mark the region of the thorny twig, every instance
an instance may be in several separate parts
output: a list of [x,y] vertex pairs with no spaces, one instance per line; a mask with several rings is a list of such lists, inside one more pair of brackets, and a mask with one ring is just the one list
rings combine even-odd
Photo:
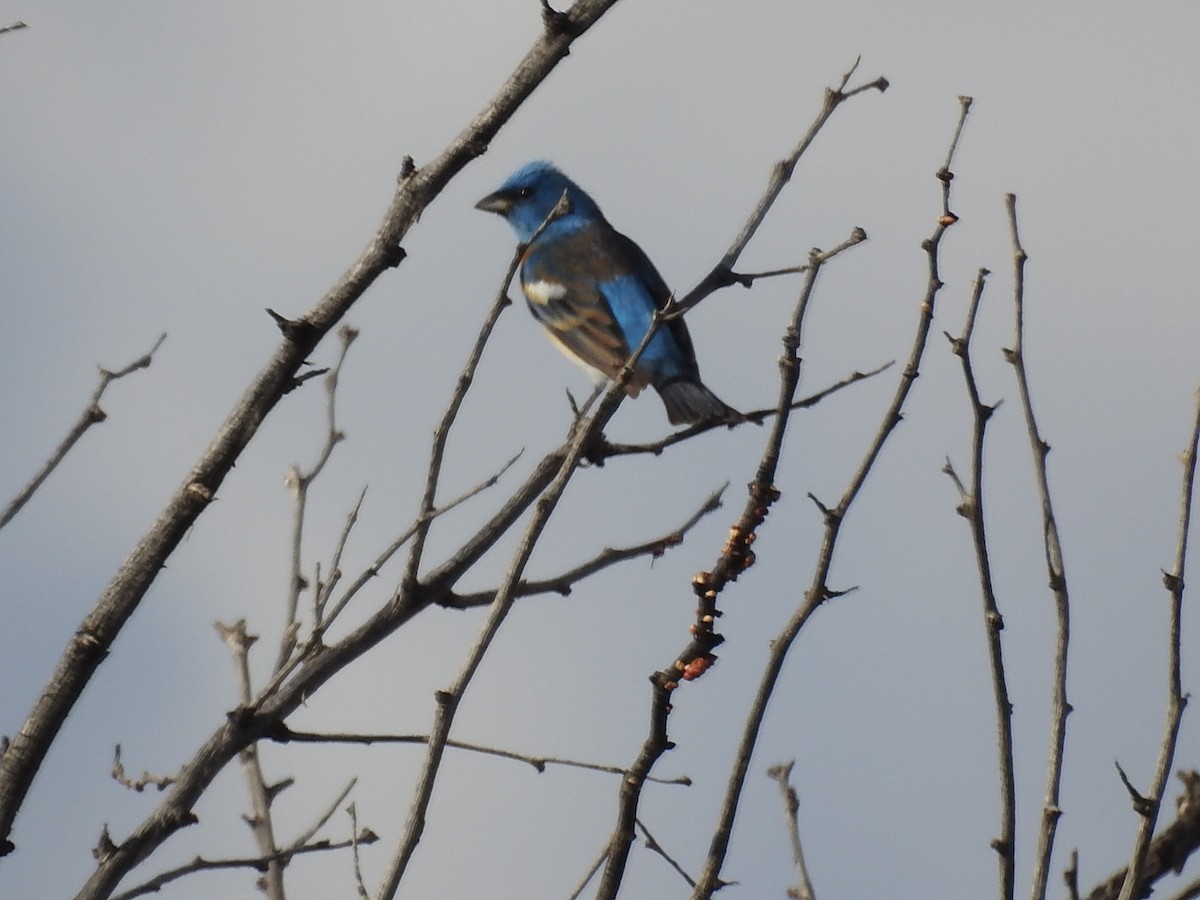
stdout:
[[[244,818],[252,831],[258,846],[261,859],[270,859],[263,881],[263,890],[271,900],[285,900],[283,877],[283,870],[287,860],[278,856],[280,849],[276,843],[271,809],[275,796],[292,783],[289,779],[274,785],[268,785],[263,772],[257,744],[253,742],[241,750],[240,758],[253,812]],[[239,702],[243,707],[250,702],[252,692],[249,665],[249,649],[258,640],[257,636],[249,634],[244,620],[238,620],[232,627],[216,623],[216,629],[233,654],[239,690]]]
[[[165,332],[156,341],[149,351],[123,368],[113,371],[99,366],[99,382],[81,415],[58,447],[44,465],[18,493],[0,513],[0,529],[16,516],[89,428],[106,420],[107,415],[100,405],[100,401],[110,384],[132,373],[150,367],[154,355],[166,338]],[[22,23],[18,23],[15,27],[25,27]]]
[[[576,0],[569,11],[547,18],[546,27],[497,93],[445,149],[422,168],[405,159],[396,191],[380,225],[360,255],[331,289],[300,318],[278,322],[283,337],[151,526],[129,554],[76,631],[34,705],[0,759],[0,856],[12,851],[12,826],[40,767],[74,705],[177,546],[216,497],[221,485],[272,409],[297,385],[297,374],[317,345],[382,274],[401,264],[406,254],[401,243],[426,209],[465,166],[481,154],[514,113],[568,53],[570,46],[608,11],[616,0]],[[252,717],[215,733],[205,745],[216,754],[189,764],[165,802],[170,815],[151,816],[97,866],[80,894],[85,897],[106,897],[127,872],[173,833],[191,821],[190,806],[234,753],[254,740],[261,726]],[[373,629],[358,652],[383,638]],[[331,676],[330,670],[318,667],[316,682]],[[346,651],[325,659],[346,662]],[[281,705],[299,703],[298,697],[288,696]]]
[[1169,596],[1168,619],[1168,635],[1169,647],[1167,696],[1164,729],[1154,774],[1143,804],[1134,806],[1140,818],[1129,867],[1118,900],[1133,900],[1141,896],[1146,877],[1145,872],[1153,834],[1170,770],[1174,759],[1179,729],[1188,697],[1183,693],[1181,676],[1182,604],[1185,587],[1185,564],[1190,528],[1198,452],[1200,448],[1200,391],[1196,392],[1197,405],[1190,440],[1183,458],[1183,481],[1180,500],[1179,531],[1172,571],[1163,573],[1163,582]]
[[[281,725],[267,737],[279,743],[341,743],[370,745],[375,743],[424,745],[428,743],[429,735],[314,732],[293,731],[285,725]],[[623,767],[541,755],[531,755],[475,743],[450,739],[445,742],[447,747],[526,763],[540,773],[552,766],[570,767],[619,775],[627,774]],[[652,779],[661,784],[691,786],[692,780],[685,775],[671,779]]]
[[291,549],[291,570],[289,579],[284,626],[273,671],[280,672],[290,659],[297,643],[299,597],[308,584],[302,573],[302,551],[309,487],[324,469],[337,445],[344,439],[344,434],[337,428],[336,411],[337,390],[341,372],[351,346],[358,335],[358,330],[344,324],[337,332],[341,344],[337,361],[325,376],[326,400],[326,438],[315,462],[308,471],[302,471],[298,465],[293,465],[285,479],[285,484],[293,496],[293,519]]
[[959,492],[958,512],[969,524],[974,548],[982,602],[996,721],[1000,803],[1000,831],[990,844],[997,853],[1001,899],[1012,900],[1015,890],[1015,864],[1014,853],[1016,820],[1015,775],[1012,717],[1003,652],[1002,634],[1004,622],[995,593],[984,511],[983,479],[986,428],[997,406],[983,404],[977,385],[971,353],[971,341],[989,270],[981,268],[976,279],[962,335],[956,339],[946,334],[955,355],[959,356],[972,411],[971,467],[969,477],[970,487],[965,487],[948,458],[943,470],[954,482]]
[[773,766],[768,770],[768,776],[778,783],[783,799],[794,863],[797,868],[798,884],[796,888],[789,888],[788,893],[790,900],[815,900],[815,894],[804,858],[799,829],[799,797],[790,780],[795,760],[786,763]]
[[[823,514],[825,528],[811,584],[790,620],[772,643],[768,659],[740,741],[706,862],[693,895],[694,900],[706,900],[722,886],[720,871],[724,862],[742,789],[768,704],[791,646],[810,617],[824,602],[846,592],[832,590],[828,582],[835,547],[844,520],[889,437],[901,420],[901,413],[920,368],[933,318],[936,297],[942,285],[939,273],[939,246],[944,233],[957,219],[949,209],[950,166],[957,141],[957,132],[947,162],[939,176],[943,183],[943,210],[932,235],[923,245],[928,260],[929,276],[911,351],[890,405],[884,413],[879,429],[837,505],[829,507],[812,498]],[[793,328],[798,328],[803,303],[797,305]],[[964,103],[960,116],[959,133],[969,105]],[[764,453],[764,465],[760,467],[760,475],[770,456]]]
[[1032,900],[1045,900],[1057,825],[1062,813],[1059,803],[1063,766],[1067,719],[1071,709],[1067,696],[1067,672],[1070,629],[1070,606],[1065,564],[1050,493],[1046,461],[1050,448],[1040,433],[1033,408],[1024,358],[1024,267],[1028,257],[1021,244],[1017,222],[1015,196],[1009,193],[1006,198],[1014,256],[1015,280],[1014,294],[1015,326],[1014,344],[1005,357],[1013,365],[1031,447],[1042,511],[1044,543],[1049,586],[1054,598],[1057,621],[1049,747],[1044,799],[1035,855]]
[[639,818],[635,823],[637,828],[642,832],[647,849],[662,857],[690,887],[695,887],[695,881],[683,868],[661,845],[653,836]]
[[[667,535],[624,548],[607,548],[588,561],[550,578],[534,580],[522,580],[514,589],[514,595],[522,597],[545,593],[557,593],[565,596],[570,594],[575,583],[617,563],[645,556],[655,560],[682,543],[686,536],[703,518],[721,508],[721,500],[727,484],[709,496],[698,510],[680,527]],[[437,604],[447,608],[463,609],[490,604],[496,595],[495,589],[467,594],[449,593]]]
[[129,890],[113,896],[110,900],[134,900],[139,897],[160,893],[166,885],[179,879],[199,872],[242,868],[260,871],[273,863],[288,861],[297,856],[315,853],[347,849],[360,844],[371,844],[378,840],[377,836],[367,830],[353,839],[336,842],[322,840],[281,851],[268,857],[247,857],[207,860],[199,857],[186,864],[167,871]]

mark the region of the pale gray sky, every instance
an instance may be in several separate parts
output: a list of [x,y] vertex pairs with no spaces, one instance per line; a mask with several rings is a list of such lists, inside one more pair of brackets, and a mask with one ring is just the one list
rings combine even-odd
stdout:
[[[872,238],[822,274],[804,348],[807,389],[907,354],[926,278],[922,242],[939,212],[938,170],[957,117],[959,93],[976,98],[954,171],[956,225],[943,241],[943,289],[930,348],[907,415],[846,526],[832,581],[860,589],[821,610],[799,639],[763,735],[725,872],[731,897],[781,896],[793,876],[770,764],[794,758],[807,857],[820,898],[988,896],[998,818],[992,713],[973,555],[942,460],[968,467],[968,410],[957,362],[939,334],[959,332],[976,269],[993,270],[976,340],[984,399],[1004,401],[994,420],[986,490],[1019,747],[1019,883],[1026,883],[1042,789],[1052,629],[1028,452],[1011,373],[998,352],[1011,341],[1011,258],[1002,195],[1017,192],[1027,251],[1028,363],[1044,432],[1075,606],[1068,755],[1056,871],[1076,846],[1087,886],[1125,861],[1135,825],[1113,758],[1144,788],[1159,741],[1165,692],[1165,596],[1159,578],[1173,556],[1182,451],[1199,378],[1194,262],[1200,108],[1194,60],[1200,13],[1191,3],[817,3],[661,0],[617,5],[405,240],[409,258],[373,288],[348,319],[362,331],[342,379],[341,423],[348,436],[312,497],[309,558],[324,558],[361,486],[371,486],[347,569],[365,564],[412,519],[433,428],[513,249],[509,229],[471,206],[528,158],[550,157],[583,185],[682,291],[718,259],[767,179],[817,111],[822,93],[861,54],[860,78],[889,77],[891,91],[856,98],[834,116],[743,261],[747,270],[795,264],[862,225]],[[23,18],[30,28],[0,37],[0,422],[0,500],[12,495],[54,446],[93,388],[95,365],[121,366],[169,332],[153,368],[112,388],[109,415],[0,539],[0,734],[16,730],[72,631],[278,339],[264,307],[299,315],[342,273],[379,223],[404,154],[426,162],[481,108],[538,33],[536,0],[364,3],[0,3],[0,25]],[[17,823],[18,852],[0,863],[0,897],[68,897],[85,880],[102,823],[119,839],[157,803],[107,780],[114,743],[131,769],[175,770],[235,703],[231,664],[210,623],[244,617],[263,638],[276,634],[287,578],[289,502],[281,480],[291,462],[311,463],[321,440],[322,391],[314,383],[281,404],[151,592],[69,720]],[[656,459],[615,460],[574,483],[530,569],[533,576],[675,528],[715,486],[730,481],[729,504],[665,559],[608,573],[563,597],[521,602],[463,705],[454,735],[533,753],[628,765],[644,735],[649,675],[683,646],[692,605],[688,579],[718,552],[765,437],[759,428],[712,434]],[[833,501],[856,464],[895,384],[889,375],[798,417],[778,484],[784,495],[756,543],[760,563],[725,597],[719,666],[678,694],[662,776],[690,774],[696,786],[647,790],[642,819],[690,871],[703,859],[730,757],[766,648],[807,586],[820,523],[806,492]],[[614,779],[449,754],[405,897],[563,897],[592,861],[613,824]],[[587,391],[519,305],[504,315],[448,452],[447,497],[481,480],[524,446],[510,485],[561,438],[569,416],[562,390]],[[315,699],[296,727],[423,732],[482,615],[432,610]],[[266,748],[267,773],[299,779],[278,804],[290,837],[357,773],[359,818],[383,838],[363,859],[373,885],[405,819],[419,750]],[[715,295],[689,317],[705,381],[734,406],[773,403],[779,340],[799,282],[782,279]],[[240,777],[229,771],[197,809],[202,824],[173,838],[143,876],[194,857],[252,853]],[[294,898],[351,896],[349,860],[324,858],[289,868]],[[683,885],[659,858],[634,851],[626,897],[684,897]],[[624,405],[608,430],[615,439],[652,439],[667,427],[652,397]],[[504,486],[446,518],[430,539],[434,560],[502,501]],[[199,875],[162,896],[256,898],[251,877]],[[1187,612],[1185,689],[1196,689],[1196,613]],[[1194,715],[1183,726],[1179,767],[1200,765]],[[470,587],[488,586],[506,564],[497,553]]]

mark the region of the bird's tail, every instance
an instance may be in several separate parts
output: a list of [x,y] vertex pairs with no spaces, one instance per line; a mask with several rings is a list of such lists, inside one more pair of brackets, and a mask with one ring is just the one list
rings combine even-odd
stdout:
[[714,420],[719,420],[731,424],[743,420],[742,414],[730,407],[698,381],[681,377],[663,381],[655,386],[665,406],[668,418],[671,424],[692,424]]

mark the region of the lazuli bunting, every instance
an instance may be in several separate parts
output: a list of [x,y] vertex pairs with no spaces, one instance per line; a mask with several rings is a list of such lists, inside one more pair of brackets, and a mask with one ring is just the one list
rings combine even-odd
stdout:
[[[499,189],[481,200],[475,208],[504,216],[522,243],[528,243],[520,261],[519,278],[531,312],[559,348],[589,371],[599,391],[608,380],[615,378],[648,332],[654,310],[664,308],[672,294],[640,246],[611,227],[592,198],[559,170],[545,161],[534,161],[517,170]],[[692,342],[683,319],[677,317],[659,329],[637,362],[625,392],[635,398],[647,384],[659,393],[671,424],[687,424],[717,419],[731,423],[742,418],[701,383]],[[535,234],[566,191],[570,210],[554,220],[533,240]]]

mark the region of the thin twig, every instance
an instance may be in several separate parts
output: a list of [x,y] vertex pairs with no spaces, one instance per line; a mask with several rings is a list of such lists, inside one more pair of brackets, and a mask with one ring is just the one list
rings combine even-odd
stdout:
[[[351,818],[352,832],[351,840],[353,869],[357,896],[363,900],[368,900],[369,894],[366,888],[362,874],[359,847],[360,843],[368,842],[362,840],[358,826],[356,804],[352,802],[347,806],[347,812]],[[372,841],[376,838],[372,833],[368,833]]]
[[800,327],[822,265],[837,255],[867,238],[862,229],[855,229],[850,238],[828,253],[815,249],[810,253],[810,263],[790,325],[783,338],[784,351],[780,361],[780,388],[775,420],[742,513],[711,572],[701,572],[693,578],[693,589],[699,601],[690,643],[667,668],[652,675],[651,729],[619,792],[617,820],[611,836],[607,864],[597,895],[602,900],[614,899],[622,882],[632,840],[642,788],[658,758],[671,746],[667,736],[667,721],[671,708],[671,697],[681,681],[698,678],[717,660],[712,651],[724,640],[715,630],[716,602],[721,592],[755,562],[750,546],[771,505],[780,494],[772,485],[800,376]]
[[357,777],[351,779],[339,794],[327,807],[324,813],[319,816],[313,825],[289,844],[289,849],[294,849],[306,845],[314,838],[316,834],[331,818],[356,785]]
[[971,343],[988,271],[981,267],[975,282],[962,335],[958,338],[947,336],[954,354],[959,357],[972,411],[973,423],[971,445],[970,487],[966,488],[948,459],[943,471],[955,482],[960,498],[957,510],[969,523],[976,559],[992,684],[997,736],[997,760],[999,771],[1000,831],[990,843],[998,858],[1000,895],[1003,900],[1012,900],[1015,893],[1015,855],[1016,823],[1015,775],[1011,701],[1009,697],[1003,651],[1002,633],[1004,622],[995,593],[987,535],[983,492],[985,439],[987,426],[997,406],[982,403],[974,372]]
[[[152,364],[154,354],[166,339],[165,332],[156,341],[149,351],[120,370],[114,372],[99,366],[99,382],[81,415],[52,455],[42,467],[0,513],[0,529],[16,516],[89,428],[104,421],[108,417],[100,405],[100,401],[110,384],[136,371],[147,368]],[[26,27],[22,22],[8,28]]]
[[[154,878],[129,890],[113,896],[110,900],[127,900],[158,893],[168,884],[181,878],[204,871],[243,868],[261,871],[271,864],[289,860],[299,855],[346,849],[352,847],[352,841],[331,842],[325,839],[304,846],[281,851],[268,857],[248,857],[208,860],[198,857],[186,864],[162,873]],[[357,843],[368,844],[375,842],[378,838],[369,832],[357,839]]]
[[[650,556],[652,560],[660,558],[669,550],[682,544],[688,534],[703,518],[721,508],[721,499],[728,483],[709,496],[698,510],[679,528],[663,536],[640,544],[622,548],[606,548],[591,559],[551,578],[536,580],[522,580],[513,591],[515,596],[523,597],[547,593],[556,593],[564,596],[569,595],[577,582],[615,564],[644,556]],[[450,593],[438,601],[438,605],[448,608],[464,609],[487,605],[493,601],[496,594],[495,589],[464,594]]]
[[[501,314],[511,303],[508,293],[508,288],[520,263],[526,245],[519,245],[516,250],[456,383],[455,388],[439,423],[435,428],[424,490],[420,503],[420,512],[413,533],[401,585],[401,592],[411,592],[416,584],[426,541],[433,519],[439,481],[448,438],[464,399],[472,384],[485,347]],[[557,206],[537,230],[538,234],[559,214]]]
[[603,865],[607,857],[608,851],[607,843],[601,850],[595,861],[586,873],[581,881],[568,896],[566,900],[577,900]]
[[1068,900],[1080,900],[1078,881],[1078,851],[1073,849],[1070,854],[1069,863],[1063,874],[1063,879],[1068,891]]
[[[369,745],[378,743],[425,745],[429,740],[429,735],[409,734],[386,734],[311,732],[295,731],[283,726],[269,735],[271,740],[281,743],[343,743]],[[540,773],[550,766],[572,767],[611,774],[624,775],[627,771],[623,767],[541,755],[531,755],[469,742],[447,739],[446,747],[513,760],[528,764]],[[672,779],[652,779],[661,784],[691,786],[692,780],[685,775]]]
[[1185,585],[1184,572],[1191,517],[1198,450],[1200,446],[1200,391],[1198,391],[1196,412],[1190,441],[1183,459],[1183,482],[1181,491],[1178,538],[1172,572],[1163,572],[1163,582],[1169,596],[1168,629],[1169,642],[1168,691],[1164,729],[1155,770],[1145,803],[1137,810],[1140,818],[1130,862],[1119,900],[1132,900],[1143,895],[1144,869],[1167,780],[1174,759],[1179,730],[1187,698],[1182,692],[1181,677],[1181,634],[1182,604]]
[[322,581],[318,578],[313,594],[313,633],[321,633],[326,626],[325,609],[335,589],[342,577],[341,560],[351,533],[356,524],[364,502],[367,490],[364,486],[351,510],[335,545],[326,580]]
[[677,305],[685,312],[714,291],[731,283],[731,275],[735,264],[791,178],[800,159],[841,104],[852,97],[870,90],[885,92],[890,85],[884,76],[847,90],[847,86],[859,63],[857,58],[853,65],[843,75],[837,87],[826,89],[821,109],[805,133],[789,154],[773,167],[767,186],[760,199],[723,257],[696,287],[683,297]]
[[[409,158],[402,166],[397,189],[372,238],[338,281],[309,310],[296,319],[278,322],[283,336],[149,529],[129,554],[75,632],[33,706],[0,759],[0,856],[12,851],[12,827],[36,775],[68,715],[173,552],[217,496],[223,482],[272,409],[296,386],[298,373],[315,347],[379,278],[402,262],[406,254],[402,243],[419,218],[469,162],[480,156],[524,102],[568,54],[571,47],[612,7],[617,0],[576,0],[567,12],[552,17],[511,74],[467,126],[425,165],[417,168]],[[168,796],[171,815],[148,818],[91,872],[80,897],[106,897],[132,867],[193,818],[188,815],[195,792],[211,782],[216,770],[266,726],[252,718],[209,738],[218,755],[195,761]],[[383,638],[374,629],[356,645],[360,653]],[[383,618],[408,617],[412,610],[389,609]],[[346,659],[346,650],[324,658],[326,664]],[[330,677],[331,670],[317,666],[316,681]],[[300,701],[293,694],[281,703],[283,707]]]
[[794,863],[796,867],[799,881],[797,887],[789,890],[788,895],[791,900],[815,900],[815,893],[806,866],[800,837],[798,816],[799,810],[799,800],[798,795],[790,780],[795,760],[768,768],[768,776],[778,782],[783,799]]
[[[255,701],[255,706],[260,706],[275,695],[281,686],[303,663],[324,646],[323,640],[326,632],[355,596],[373,579],[378,576],[389,560],[411,539],[419,524],[419,520],[401,533],[345,590],[330,613],[317,624],[301,652],[293,655],[282,669],[274,673]],[[501,466],[495,473],[428,515],[433,518],[439,517],[487,489],[494,486],[521,456],[520,451]],[[322,611],[329,600],[329,593],[340,578],[340,573],[336,567],[330,573],[330,587],[322,601]],[[391,627],[396,628],[420,609],[414,608],[405,610],[402,618],[392,623]],[[380,625],[380,619],[387,618],[397,611],[391,610],[377,615],[373,625]],[[357,504],[343,532],[343,539],[357,514]],[[487,531],[494,528],[502,533],[502,529],[494,521],[482,530]],[[344,540],[340,540],[333,559],[338,560]]]
[[[720,873],[728,848],[739,799],[765,713],[791,646],[810,617],[824,602],[840,593],[831,590],[828,581],[835,548],[842,524],[888,438],[900,421],[905,402],[918,375],[932,322],[936,297],[943,284],[939,276],[939,248],[942,237],[956,219],[947,212],[940,217],[932,235],[923,245],[928,260],[929,276],[910,355],[876,435],[837,505],[831,508],[818,503],[826,524],[811,584],[789,622],[774,640],[740,741],[706,862],[693,895],[694,900],[708,900],[723,884]],[[949,176],[951,155],[942,171]],[[966,117],[968,107],[965,103],[960,116]],[[948,211],[948,196],[946,192],[944,209]],[[949,184],[950,177],[944,177],[943,184]]]
[[641,830],[646,843],[647,849],[661,856],[680,876],[690,887],[695,887],[695,882],[675,859],[670,855],[666,851],[648,830],[641,820],[637,819],[635,823],[637,828]]
[[[656,441],[635,444],[613,443],[606,439],[589,453],[589,459],[601,463],[609,457],[643,454],[660,455],[665,449],[688,440],[697,434],[718,428],[727,428],[726,423],[718,420],[698,423],[671,433]],[[864,372],[855,371],[838,381],[814,393],[796,400],[788,406],[788,411],[811,408],[830,396],[854,384],[875,377],[895,365],[893,360]],[[761,424],[778,414],[778,407],[772,406],[743,412],[742,416],[745,421]]]
[[[1200,774],[1193,770],[1176,773],[1184,785],[1184,793],[1176,799],[1176,819],[1156,836],[1150,844],[1142,870],[1138,897],[1148,896],[1157,881],[1172,874],[1178,874],[1192,855],[1200,849]],[[1123,868],[1106,879],[1087,894],[1086,900],[1117,900],[1127,879],[1128,868]]]
[[121,744],[116,744],[111,774],[113,779],[123,786],[140,793],[148,786],[154,786],[157,790],[162,791],[166,789],[175,782],[177,775],[157,776],[145,770],[138,779],[132,779],[127,775],[121,757]]
[[360,332],[345,324],[337,331],[341,346],[337,361],[325,376],[326,400],[326,434],[324,443],[313,466],[307,471],[302,471],[298,465],[293,465],[284,481],[293,496],[293,520],[291,546],[291,565],[285,609],[285,619],[273,672],[278,672],[287,664],[297,644],[299,598],[304,589],[309,586],[302,572],[303,565],[302,550],[309,487],[324,469],[337,445],[344,439],[344,433],[337,427],[336,410],[337,391],[341,371],[351,346]]
[[[273,860],[268,863],[263,881],[263,890],[271,900],[285,900],[283,870],[287,860],[279,856],[280,848],[276,845],[271,807],[275,796],[282,786],[267,786],[256,744],[251,744],[242,751],[240,759],[251,803],[252,813],[244,818],[251,829],[259,848],[260,858]],[[239,702],[243,707],[250,702],[252,692],[249,665],[249,649],[259,638],[247,633],[245,620],[239,620],[231,627],[216,622],[215,628],[234,656],[239,692]]]
[[451,687],[436,694],[437,706],[425,757],[403,833],[378,893],[379,900],[392,900],[423,832],[426,814],[451,728],[460,702],[516,599],[515,590],[536,545],[571,478],[584,460],[584,450],[601,431],[620,403],[638,357],[644,351],[655,331],[652,327],[599,402],[593,415],[586,419],[576,419],[572,426],[573,432],[558,470],[539,498],[475,642],[469,651]]
[[529,241],[517,246],[491,306],[456,383],[455,388],[434,434],[424,489],[420,503],[420,512],[412,538],[398,595],[413,592],[417,583],[427,537],[432,524],[439,482],[446,448],[452,427],[467,393],[472,385],[486,345],[502,312],[511,304],[508,289],[528,246],[542,234],[547,227],[570,211],[570,202],[565,189],[555,206],[535,230]]
[[1200,879],[1192,881],[1179,892],[1172,896],[1169,900],[1195,900],[1200,897]]
[[334,622],[354,596],[372,579],[378,575],[389,560],[400,549],[416,534],[421,523],[435,519],[456,508],[484,491],[494,487],[522,455],[523,451],[519,451],[506,461],[491,475],[444,504],[423,515],[395,539],[358,577],[345,591],[326,619],[318,635],[326,629]]
[[1049,585],[1054,599],[1057,621],[1048,759],[1044,801],[1035,854],[1031,900],[1045,900],[1058,821],[1062,814],[1059,800],[1062,776],[1067,720],[1071,707],[1067,697],[1067,678],[1070,629],[1070,605],[1065,565],[1050,493],[1046,461],[1050,448],[1040,433],[1033,408],[1024,359],[1024,271],[1027,255],[1021,244],[1017,220],[1015,195],[1007,194],[1006,199],[1014,257],[1014,280],[1015,334],[1013,347],[1005,356],[1014,368],[1031,447],[1042,511],[1044,544]]

